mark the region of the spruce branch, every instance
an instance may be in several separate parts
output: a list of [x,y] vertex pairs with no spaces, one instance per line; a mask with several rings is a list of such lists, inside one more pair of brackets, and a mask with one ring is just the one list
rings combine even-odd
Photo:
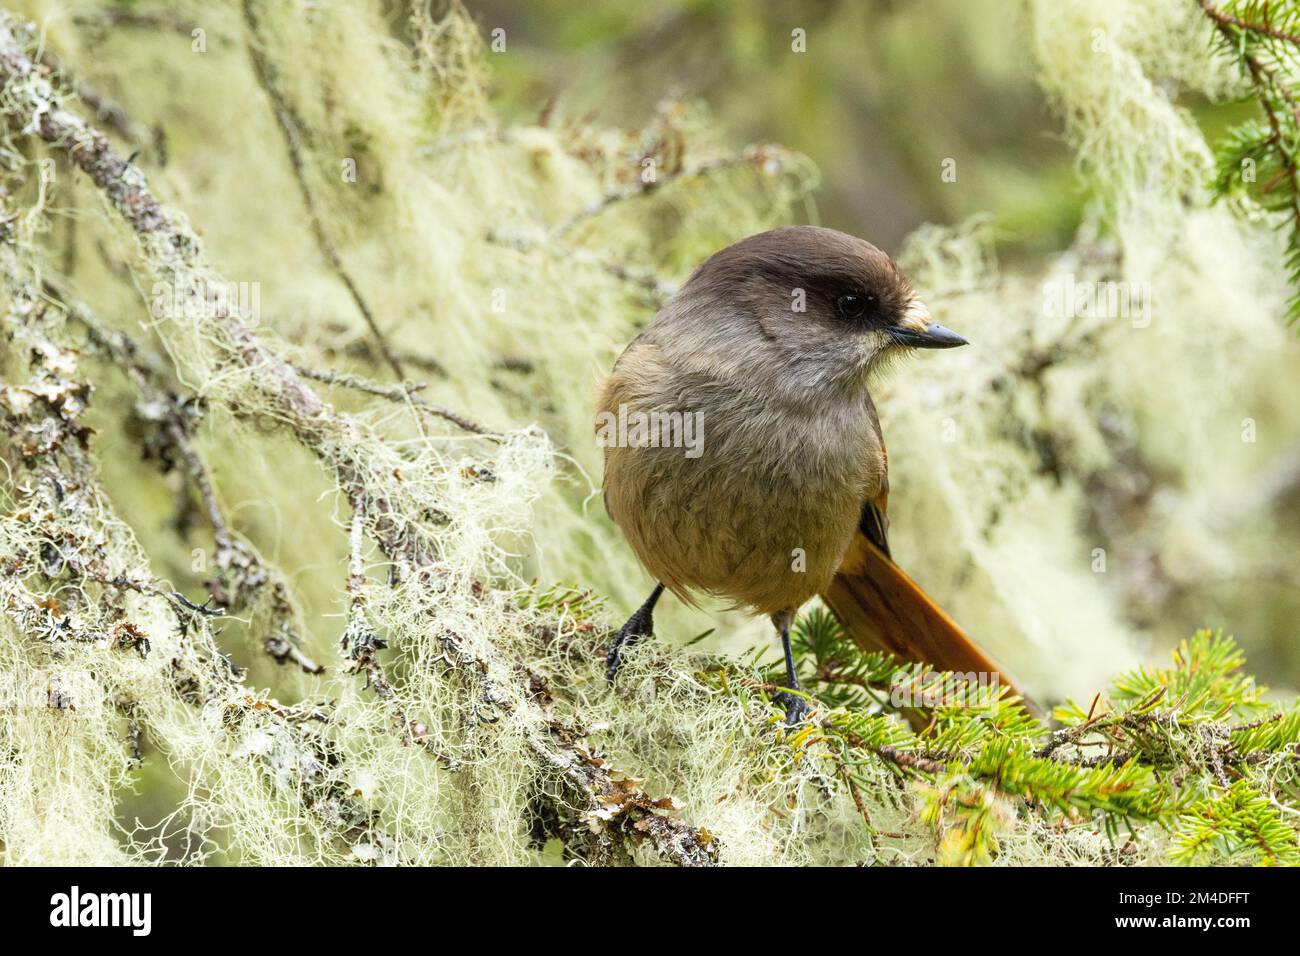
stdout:
[[1247,198],[1289,224],[1287,266],[1292,286],[1297,290],[1288,303],[1288,321],[1300,319],[1300,107],[1300,89],[1297,85],[1297,67],[1300,63],[1300,8],[1288,0],[1237,0],[1220,6],[1209,0],[1199,0],[1201,10],[1213,25],[1219,52],[1238,64],[1264,114],[1267,123],[1252,120],[1234,127],[1216,147],[1216,170],[1213,187],[1216,196]]
[[1176,862],[1193,864],[1228,857],[1247,864],[1300,866],[1300,846],[1297,846],[1295,829],[1283,819],[1277,806],[1248,781],[1241,780],[1226,788],[1222,794],[1195,804],[1179,817],[1172,857]]
[[711,159],[681,169],[662,179],[640,179],[632,186],[609,193],[596,202],[581,210],[553,227],[550,233],[551,240],[563,238],[579,227],[602,215],[610,209],[628,201],[670,188],[675,184],[703,179],[719,173],[738,168],[754,169],[766,175],[776,175],[788,165],[794,155],[791,151],[772,144],[752,146],[738,154]]
[[[1280,801],[1295,809],[1299,797],[1291,783],[1300,764],[1300,709],[1263,714],[1262,689],[1240,671],[1245,660],[1233,640],[1204,630],[1179,645],[1168,668],[1141,668],[1121,676],[1084,711],[1072,704],[1057,711],[1064,726],[1051,730],[1000,689],[972,687],[958,675],[935,674],[917,666],[902,666],[884,654],[863,652],[845,639],[836,620],[817,608],[798,619],[792,631],[804,659],[813,663],[807,682],[814,704],[812,724],[782,741],[800,759],[829,759],[868,828],[875,832],[859,796],[881,766],[919,789],[922,819],[936,829],[939,860],[964,865],[990,862],[999,853],[999,838],[1032,817],[1049,827],[1095,827],[1111,840],[1152,823],[1180,832],[1179,862],[1201,860],[1207,854],[1284,861],[1300,850],[1300,837],[1268,804]],[[780,689],[772,681],[747,681],[733,676],[718,683],[733,693],[768,696]],[[923,686],[926,720],[914,731],[906,726],[917,688]],[[1245,800],[1236,789],[1244,782],[1259,799]]]

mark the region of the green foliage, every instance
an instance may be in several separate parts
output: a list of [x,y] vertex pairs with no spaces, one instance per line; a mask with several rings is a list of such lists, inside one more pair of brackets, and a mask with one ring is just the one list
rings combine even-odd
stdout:
[[1280,806],[1246,780],[1239,780],[1219,796],[1199,802],[1181,817],[1171,858],[1182,863],[1215,862],[1222,859],[1270,865],[1300,865],[1300,848],[1296,847],[1296,830],[1283,819]]
[[1209,716],[1223,716],[1229,709],[1239,714],[1257,711],[1265,706],[1253,678],[1238,671],[1245,663],[1245,657],[1233,640],[1201,630],[1188,641],[1182,641],[1172,656],[1176,667],[1165,669],[1141,668],[1116,678],[1111,696],[1116,703],[1138,708],[1152,698],[1161,696],[1185,702],[1180,705],[1184,711]]
[[[1300,49],[1300,5],[1293,0],[1232,0],[1217,6],[1207,0],[1201,6],[1214,24],[1218,50],[1235,62],[1264,114],[1264,120],[1252,119],[1230,130],[1216,148],[1214,190],[1220,196],[1246,197],[1268,213],[1276,216],[1288,235],[1287,265],[1293,286],[1300,290],[1300,161],[1296,158],[1300,143],[1300,93],[1296,71]],[[1300,318],[1300,291],[1296,292],[1287,306],[1290,321]]]
[[[1181,863],[1300,863],[1300,844],[1293,820],[1300,812],[1294,781],[1300,740],[1300,709],[1271,711],[1254,679],[1241,672],[1244,657],[1231,637],[1203,630],[1178,646],[1168,668],[1142,667],[1120,675],[1085,710],[1072,703],[1057,709],[1053,731],[1004,688],[979,686],[961,675],[939,674],[919,665],[900,665],[887,654],[857,650],[826,611],[816,608],[798,620],[792,632],[810,699],[818,704],[811,722],[783,740],[801,758],[829,760],[856,802],[883,766],[895,779],[912,784],[917,815],[934,830],[938,862],[965,865],[995,862],[1003,838],[1017,830],[1034,832],[1049,842],[1078,829],[1105,837],[1119,861],[1140,843],[1157,844],[1174,834],[1168,858]],[[770,677],[759,685],[731,682],[728,687],[772,693],[779,683]],[[922,729],[908,730],[907,717]]]

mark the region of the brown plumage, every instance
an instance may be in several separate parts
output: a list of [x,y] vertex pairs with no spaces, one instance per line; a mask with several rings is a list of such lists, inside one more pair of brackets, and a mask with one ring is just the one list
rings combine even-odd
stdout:
[[886,650],[904,660],[926,662],[941,670],[997,676],[998,682],[1020,693],[1012,676],[982,649],[865,532],[857,533],[837,573],[820,596],[856,644],[866,650]]
[[[797,687],[786,631],[799,606],[821,593],[856,642],[949,669],[1005,674],[887,557],[888,465],[878,417],[866,384],[872,371],[911,348],[941,348],[964,344],[962,338],[935,324],[889,256],[865,241],[822,227],[786,227],[748,238],[709,257],[623,353],[601,392],[596,434],[605,448],[604,498],[608,511],[647,570],[665,587],[687,602],[706,592],[772,618],[785,643],[789,681]],[[609,652],[612,678],[625,643],[650,631],[659,588],[618,634]],[[802,700],[790,698],[789,714],[796,721],[803,712]],[[620,423],[639,419],[651,424],[637,434]]]

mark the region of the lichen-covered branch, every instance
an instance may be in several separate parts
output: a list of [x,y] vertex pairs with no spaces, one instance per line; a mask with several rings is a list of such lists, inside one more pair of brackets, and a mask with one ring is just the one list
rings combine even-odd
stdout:
[[[438,605],[451,589],[472,585],[448,579],[438,565],[445,517],[423,489],[442,482],[431,448],[414,460],[386,443],[361,421],[333,410],[265,337],[209,292],[209,285],[222,280],[206,263],[198,238],[180,216],[156,200],[141,170],[122,158],[103,135],[63,106],[57,91],[28,56],[12,16],[0,15],[0,76],[3,112],[15,132],[36,136],[65,155],[90,178],[135,234],[148,267],[188,299],[202,305],[193,324],[172,315],[157,326],[172,353],[189,363],[179,371],[221,383],[203,396],[226,405],[237,418],[263,413],[312,451],[332,474],[352,511],[350,590],[355,601],[360,593],[357,535],[365,532],[391,565],[388,588],[421,589],[416,598],[421,628],[438,620]],[[516,688],[511,706],[541,770],[567,783],[561,790],[539,789],[569,808],[576,802],[595,813],[608,806],[613,786],[601,774],[583,769],[591,766],[564,719],[544,713],[525,691]],[[652,807],[635,805],[618,831],[626,839],[649,842],[667,859],[688,865],[711,857],[711,852],[690,850],[708,844],[708,837],[678,823],[665,824],[649,819]],[[444,633],[442,664],[465,673],[465,682],[488,700],[515,670],[490,644],[480,642],[472,652],[460,650]],[[352,657],[393,714],[406,715],[399,688],[377,667],[378,640],[365,645],[348,641]],[[402,715],[397,732],[402,743],[419,742],[438,752]],[[484,719],[477,702],[467,708],[476,724]],[[513,442],[537,442],[538,436],[514,437]],[[666,809],[655,804],[654,816]]]

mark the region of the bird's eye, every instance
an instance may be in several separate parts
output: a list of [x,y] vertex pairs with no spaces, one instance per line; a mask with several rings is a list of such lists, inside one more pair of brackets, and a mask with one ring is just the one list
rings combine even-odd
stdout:
[[837,307],[841,314],[847,318],[854,319],[861,318],[874,301],[874,296],[857,293],[842,293],[836,300]]

